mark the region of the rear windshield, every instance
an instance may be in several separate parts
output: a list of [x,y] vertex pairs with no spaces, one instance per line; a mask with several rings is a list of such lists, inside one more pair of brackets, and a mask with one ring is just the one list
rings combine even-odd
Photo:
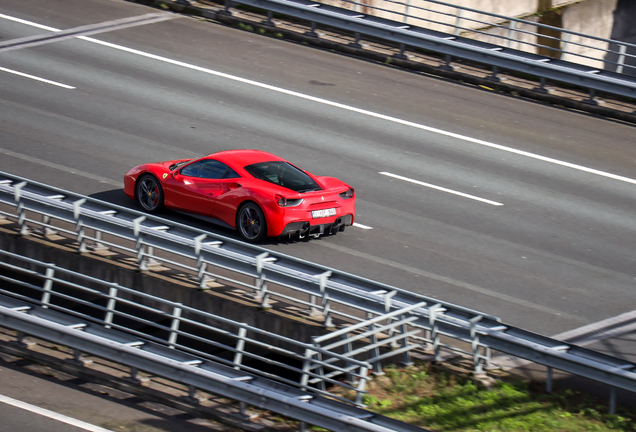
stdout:
[[284,161],[274,161],[270,162],[266,162],[249,165],[245,167],[246,171],[256,178],[273,183],[300,193],[304,192],[321,190],[320,186],[308,175],[303,171]]

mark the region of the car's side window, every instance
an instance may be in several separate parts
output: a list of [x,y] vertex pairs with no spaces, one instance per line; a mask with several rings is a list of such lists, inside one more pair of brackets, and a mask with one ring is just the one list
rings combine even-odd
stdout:
[[205,160],[200,160],[192,163],[181,169],[180,173],[185,176],[209,179],[215,179],[238,178],[240,177],[236,172],[226,165],[221,162],[214,160],[207,159]]

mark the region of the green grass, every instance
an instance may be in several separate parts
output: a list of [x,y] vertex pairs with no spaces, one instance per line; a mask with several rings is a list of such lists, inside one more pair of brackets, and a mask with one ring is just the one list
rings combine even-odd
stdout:
[[385,375],[377,377],[369,383],[364,401],[369,410],[434,431],[536,432],[625,431],[636,431],[636,410],[619,407],[617,415],[609,415],[607,401],[593,398],[588,395],[570,390],[564,390],[546,394],[540,386],[521,381],[499,381],[489,389],[475,383],[470,379],[452,374],[430,372],[428,365],[422,364],[403,369],[392,367],[385,370]]

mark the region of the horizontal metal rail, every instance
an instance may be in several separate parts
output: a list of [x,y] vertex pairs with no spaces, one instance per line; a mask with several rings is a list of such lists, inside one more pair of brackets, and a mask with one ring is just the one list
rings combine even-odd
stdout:
[[312,395],[292,387],[195,357],[149,343],[126,342],[125,337],[113,330],[103,330],[93,333],[90,323],[60,324],[28,313],[29,305],[16,303],[8,305],[0,297],[0,326],[15,330],[21,333],[63,345],[131,367],[132,374],[139,370],[196,388],[211,394],[219,395],[300,421],[304,424],[316,425],[331,431],[374,432],[427,432],[420,428],[323,397]]
[[[510,47],[515,44],[516,49],[534,53],[539,49],[544,49],[553,53],[552,57],[564,59],[565,55],[575,59],[575,64],[591,60],[605,64],[604,69],[611,69],[616,72],[623,73],[623,69],[630,69],[630,75],[636,74],[636,66],[625,64],[627,60],[636,59],[636,45],[626,42],[599,37],[524,19],[492,13],[436,0],[401,1],[387,0],[377,3],[361,5],[359,0],[342,0],[346,8],[359,12],[362,7],[370,15],[381,17],[405,24],[413,24],[417,26],[473,39],[483,38],[495,41],[497,45]],[[330,4],[330,1],[320,0],[316,3]],[[607,58],[615,57],[616,61]],[[589,51],[593,54],[583,54]],[[546,41],[547,45],[539,41]]]
[[[6,216],[15,219],[21,233],[26,235],[36,229],[53,231],[57,229],[54,220],[76,226],[75,238],[79,250],[86,249],[107,235],[135,245],[129,252],[136,252],[140,268],[146,267],[149,260],[163,260],[154,250],[161,250],[163,254],[171,253],[190,260],[192,264],[181,264],[198,277],[202,287],[205,277],[218,277],[208,269],[217,266],[253,279],[253,285],[244,281],[244,286],[251,287],[262,307],[269,308],[268,299],[276,296],[275,289],[280,286],[292,289],[301,300],[298,304],[311,305],[310,311],[321,312],[326,327],[333,327],[333,316],[349,319],[349,325],[358,323],[418,304],[424,305],[409,311],[418,319],[408,323],[410,328],[423,330],[425,336],[418,340],[433,352],[440,361],[442,349],[449,349],[473,359],[476,372],[480,373],[489,361],[491,349],[503,352],[636,393],[636,365],[631,363],[503,324],[498,318],[463,307],[441,301],[285,255],[216,235],[154,216],[147,216],[133,210],[117,206],[7,174],[0,174],[0,202],[12,209],[14,213],[4,212]],[[469,344],[469,349],[462,348],[460,343]],[[338,310],[346,307],[357,312]],[[312,344],[308,350],[317,350]]]
[[[407,25],[400,21],[336,7],[323,3],[305,0],[225,0],[225,14],[231,14],[230,4],[243,4],[266,11],[271,15],[275,13],[312,23],[311,35],[320,36],[315,30],[317,24],[342,30],[355,34],[357,42],[361,35],[391,42],[401,46],[401,56],[407,47],[438,53],[446,57],[444,67],[449,67],[452,58],[464,59],[493,66],[493,80],[498,80],[498,71],[504,70],[527,74],[540,78],[582,87],[590,90],[590,101],[596,91],[632,98],[636,97],[636,77],[622,73],[626,67],[634,68],[624,61],[635,57],[629,51],[636,47],[624,42],[603,39],[523,20],[489,14],[498,18],[504,18],[508,21],[566,33],[578,37],[586,36],[593,40],[613,44],[617,50],[608,48],[604,53],[618,56],[617,60],[603,59],[605,63],[615,66],[614,71],[563,60],[563,52],[585,59],[587,55],[567,52],[567,45],[589,46],[580,42],[557,39],[561,47],[557,49],[560,59],[508,47],[509,43],[503,45],[484,42],[462,36],[461,31],[451,34],[429,29],[425,26]],[[508,28],[508,34],[523,33],[524,29]],[[538,30],[530,34],[547,39],[552,37],[540,34]],[[535,47],[554,48],[538,43],[531,43]],[[484,12],[463,8],[468,11],[484,14]],[[455,28],[462,31],[466,29],[455,24]],[[270,18],[269,25],[276,25]],[[374,8],[365,5],[365,10]],[[458,16],[458,21],[465,19]],[[505,36],[511,41],[511,36]]]

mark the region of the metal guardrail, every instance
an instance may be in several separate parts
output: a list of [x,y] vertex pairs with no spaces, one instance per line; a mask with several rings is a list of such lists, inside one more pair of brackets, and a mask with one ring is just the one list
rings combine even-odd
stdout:
[[[114,329],[159,345],[255,374],[264,376],[307,391],[351,402],[327,392],[327,388],[342,387],[353,392],[355,404],[361,405],[368,374],[372,367],[381,371],[381,360],[403,354],[406,363],[410,363],[408,352],[419,347],[408,340],[421,330],[407,329],[407,325],[418,317],[409,316],[409,311],[422,307],[423,303],[400,309],[314,339],[313,344],[305,343],[181,304],[173,302],[116,284],[107,282],[56,266],[0,250],[0,278],[7,286],[0,286],[1,295],[40,306],[36,316],[55,320],[59,311],[72,320],[80,319],[102,329]],[[266,356],[272,354],[285,356],[286,361],[278,361]],[[381,348],[392,346],[400,346],[382,355]],[[339,340],[324,347],[320,344],[335,338]],[[373,353],[362,360],[355,357],[369,352]],[[279,373],[266,372],[265,369],[283,370]],[[294,362],[303,364],[302,369],[294,366]],[[380,337],[380,333],[388,333],[391,337]],[[257,361],[261,368],[250,365]]]
[[[624,70],[634,68],[624,60],[636,57],[628,52],[636,46],[623,42],[599,38],[519,19],[511,18],[430,0],[428,2],[455,8],[459,11],[476,13],[509,22],[508,27],[498,22],[483,24],[505,30],[507,35],[488,34],[488,38],[505,44],[491,43],[470,38],[466,32],[485,34],[485,30],[462,26],[463,21],[481,21],[477,18],[464,17],[456,11],[456,24],[450,25],[454,30],[452,34],[426,28],[438,21],[418,17],[411,12],[417,8],[430,11],[430,9],[416,7],[411,2],[401,3],[409,12],[394,12],[387,9],[364,5],[364,10],[377,11],[370,14],[332,6],[318,1],[302,0],[225,0],[225,9],[222,13],[231,14],[230,5],[243,4],[268,12],[267,25],[276,26],[272,18],[275,13],[311,23],[311,31],[307,34],[319,37],[315,26],[322,25],[353,33],[356,41],[353,45],[361,48],[360,39],[361,35],[395,43],[400,46],[400,56],[404,56],[407,47],[438,53],[446,58],[442,68],[452,68],[452,58],[458,58],[492,66],[492,80],[497,82],[500,69],[526,74],[540,78],[541,84],[535,91],[545,92],[546,79],[590,89],[590,103],[595,103],[594,98],[596,91],[632,98],[636,97],[636,76],[625,75]],[[586,37],[593,41],[612,44],[607,49],[597,48],[611,56],[617,55],[616,61],[604,58],[603,63],[615,66],[614,71],[564,60],[566,53],[568,60],[572,57],[589,60],[592,56],[568,50],[568,46],[594,47],[573,39],[575,35],[579,39]],[[554,48],[544,43],[527,42],[514,35],[528,35],[558,42],[560,48]],[[549,48],[563,58],[556,58],[523,51],[523,47]],[[562,32],[568,36],[564,39],[542,34],[543,29]],[[538,29],[533,31],[526,29],[529,25]],[[374,15],[374,13],[391,16],[389,18]],[[405,18],[409,23],[414,21],[417,25],[404,23]],[[356,5],[352,0],[345,3]]]
[[330,399],[314,395],[286,385],[209,361],[147,341],[141,341],[117,330],[95,327],[92,323],[75,320],[63,315],[44,314],[29,304],[0,296],[0,326],[18,331],[21,338],[28,335],[64,345],[76,349],[76,360],[81,351],[131,367],[131,379],[137,379],[138,369],[188,386],[193,396],[195,389],[230,398],[243,404],[241,410],[247,405],[265,409],[300,421],[300,431],[305,431],[307,424],[319,426],[331,431],[374,432],[426,432],[426,430]]
[[[502,324],[498,318],[465,308],[281,254],[139,212],[110,204],[5,173],[0,173],[0,202],[14,211],[1,211],[0,215],[15,219],[21,234],[26,235],[35,230],[55,232],[75,239],[79,251],[84,252],[92,248],[107,247],[120,250],[136,257],[140,269],[152,269],[152,261],[190,272],[198,278],[200,288],[205,288],[209,279],[213,278],[251,290],[266,310],[272,297],[281,298],[311,312],[321,313],[326,327],[332,327],[334,316],[353,325],[366,322],[396,310],[422,304],[409,312],[418,319],[408,323],[409,327],[423,330],[425,336],[413,335],[410,340],[431,350],[439,361],[443,349],[472,358],[476,373],[481,373],[490,360],[492,349],[545,365],[549,368],[548,378],[554,368],[636,393],[636,364]],[[230,271],[244,278],[221,275],[215,268]],[[246,283],[245,277],[254,281]]]
[[[399,1],[389,0],[368,4],[361,4],[360,0],[338,0],[348,9],[411,25],[467,38],[488,41],[497,45],[581,64],[586,64],[620,73],[636,76],[636,44],[594,36],[525,19],[497,14],[435,0]],[[317,3],[330,4],[329,0],[318,0]]]

